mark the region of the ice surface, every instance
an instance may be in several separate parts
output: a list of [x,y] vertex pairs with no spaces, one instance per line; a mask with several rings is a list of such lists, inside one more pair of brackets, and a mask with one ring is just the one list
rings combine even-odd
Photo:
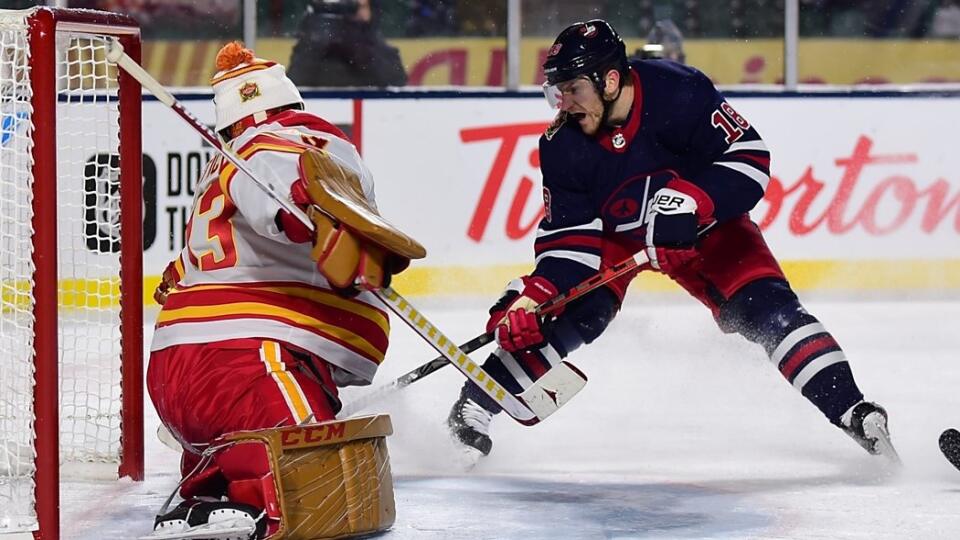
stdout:
[[[469,473],[457,468],[455,450],[446,437],[443,421],[463,379],[450,367],[408,388],[373,411],[391,413],[396,433],[388,439],[396,481],[397,523],[384,539],[593,539],[597,538],[928,539],[960,538],[960,474],[939,453],[936,440],[943,429],[960,424],[960,367],[955,356],[960,347],[960,301],[913,302],[827,301],[807,302],[807,307],[825,323],[846,350],[863,393],[888,408],[892,433],[906,467],[894,475],[828,422],[777,373],[757,346],[717,331],[705,309],[691,301],[658,303],[633,298],[602,339],[570,357],[591,379],[585,388],[571,403],[541,425],[528,428],[498,416],[493,424],[494,453]],[[149,530],[154,513],[177,482],[177,456],[154,438],[157,419],[148,407],[147,479],[144,483],[66,484],[63,490],[64,539],[128,540]],[[434,356],[428,347],[394,318],[393,342],[376,384],[382,384]],[[473,337],[483,323],[483,307],[427,304],[417,306],[448,335],[461,341]],[[344,401],[365,391],[359,389],[343,393]]]

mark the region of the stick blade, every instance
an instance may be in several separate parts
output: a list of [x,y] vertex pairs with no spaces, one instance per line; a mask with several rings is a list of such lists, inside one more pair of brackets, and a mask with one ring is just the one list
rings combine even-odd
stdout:
[[564,360],[548,371],[531,386],[518,396],[523,403],[537,416],[531,424],[541,421],[549,416],[572,399],[586,384],[587,378],[580,370]]
[[939,438],[939,445],[942,452],[947,459],[958,469],[960,469],[960,431],[951,428],[944,431]]

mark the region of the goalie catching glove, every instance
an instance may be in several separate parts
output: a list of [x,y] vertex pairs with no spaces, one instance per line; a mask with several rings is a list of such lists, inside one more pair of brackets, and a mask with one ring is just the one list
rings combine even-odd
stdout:
[[304,207],[315,228],[312,232],[290,213],[281,210],[278,216],[280,225],[289,238],[296,242],[313,241],[312,257],[317,263],[317,268],[333,287],[345,290],[356,285],[365,289],[375,289],[388,286],[391,276],[405,270],[412,259],[424,258],[426,252],[422,245],[383,219],[364,195],[359,178],[354,172],[341,166],[330,154],[321,150],[307,150],[300,157],[300,180],[294,183],[291,192],[294,202]]

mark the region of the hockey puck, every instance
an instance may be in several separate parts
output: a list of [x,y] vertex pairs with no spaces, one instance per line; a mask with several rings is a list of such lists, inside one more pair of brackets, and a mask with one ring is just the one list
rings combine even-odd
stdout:
[[956,468],[960,469],[960,431],[951,428],[944,431],[939,438],[939,445],[941,450],[944,455]]

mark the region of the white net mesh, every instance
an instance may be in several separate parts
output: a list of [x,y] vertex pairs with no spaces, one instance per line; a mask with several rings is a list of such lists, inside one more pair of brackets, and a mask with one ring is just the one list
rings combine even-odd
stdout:
[[[74,464],[107,463],[108,467],[79,466],[85,476],[93,469],[109,469],[115,479],[120,455],[120,356],[119,255],[120,238],[119,185],[119,112],[116,68],[105,61],[106,37],[57,31],[57,198],[58,225],[60,457],[65,473],[79,469]],[[0,12],[0,249],[0,534],[37,529],[34,499],[34,384],[33,345],[35,337],[32,291],[32,219],[33,182],[31,150],[34,124],[45,120],[34,117],[31,105],[30,69],[25,15],[17,12]]]
[[120,433],[120,347],[119,276],[120,216],[119,207],[119,119],[116,68],[105,61],[106,39],[101,36],[58,34],[58,51],[65,53],[58,77],[57,135],[59,262],[60,303],[61,441],[61,460],[65,462],[118,461]]
[[23,17],[5,17],[0,20],[0,140],[0,533],[25,529],[35,523],[33,504],[33,476],[34,466],[32,393],[34,369],[28,355],[33,348],[32,281],[32,183],[32,116],[26,24]]

